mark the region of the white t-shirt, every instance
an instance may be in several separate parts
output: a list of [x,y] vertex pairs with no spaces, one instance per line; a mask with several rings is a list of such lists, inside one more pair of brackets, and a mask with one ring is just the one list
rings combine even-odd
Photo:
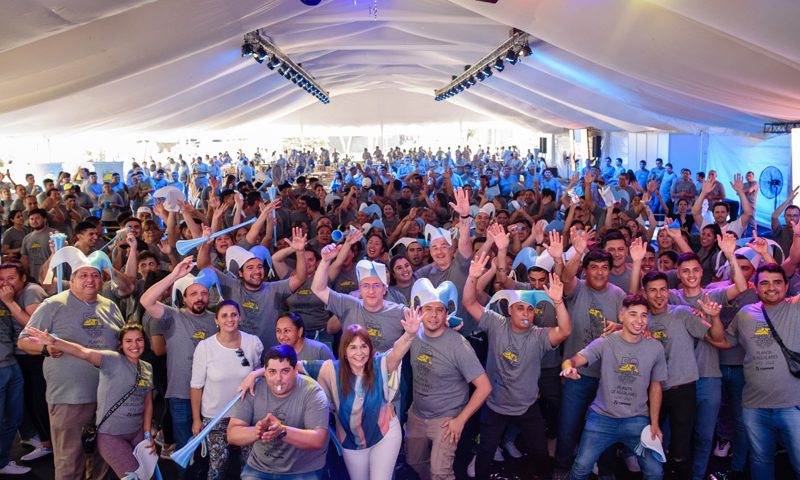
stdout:
[[[206,418],[214,418],[236,394],[237,388],[247,375],[256,369],[261,367],[261,362],[263,351],[263,345],[257,336],[241,332],[241,349],[243,356],[237,354],[237,349],[224,347],[219,341],[216,334],[200,342],[195,349],[192,368],[191,388],[203,388],[201,411],[202,416]],[[247,360],[248,365],[242,365],[243,359]]]

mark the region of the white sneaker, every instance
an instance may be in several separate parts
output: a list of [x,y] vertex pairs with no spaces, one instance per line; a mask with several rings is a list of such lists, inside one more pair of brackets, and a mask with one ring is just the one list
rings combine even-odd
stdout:
[[523,455],[517,448],[513,442],[505,442],[502,446],[509,455],[513,458],[518,459],[522,457]]
[[474,455],[468,465],[467,470],[467,476],[470,478],[475,478],[475,472],[476,456]]
[[36,448],[32,451],[27,454],[22,456],[21,459],[23,461],[31,461],[53,454],[53,449],[41,446]]
[[32,448],[37,448],[41,447],[42,443],[39,436],[35,434],[35,436],[29,439],[21,439],[20,442],[21,445],[28,446]]
[[504,462],[505,460],[502,451],[500,447],[497,447],[497,448],[494,455],[494,461],[497,462]]
[[729,441],[721,440],[717,443],[713,453],[715,457],[722,458],[726,458],[729,454],[731,444]]
[[10,461],[7,465],[0,469],[0,475],[21,475],[29,473],[31,470],[31,468],[23,466],[17,465],[14,461]]
[[628,471],[634,473],[638,473],[642,471],[638,462],[638,457],[634,455],[635,456],[624,456],[624,460]]

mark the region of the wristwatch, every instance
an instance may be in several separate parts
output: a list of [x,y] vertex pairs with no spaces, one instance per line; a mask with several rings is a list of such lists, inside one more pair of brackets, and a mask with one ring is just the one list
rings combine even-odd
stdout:
[[278,434],[277,439],[282,440],[287,436],[287,429],[285,425],[282,425],[281,428],[281,432]]

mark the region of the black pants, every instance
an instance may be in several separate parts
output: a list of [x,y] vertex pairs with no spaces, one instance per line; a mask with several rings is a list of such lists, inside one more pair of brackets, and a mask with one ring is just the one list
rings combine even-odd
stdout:
[[41,440],[46,441],[50,441],[50,430],[49,413],[46,401],[46,382],[43,375],[43,362],[44,358],[40,355],[16,355],[15,357],[22,371],[24,382],[24,391],[25,407],[36,429]]
[[692,437],[695,417],[696,404],[695,381],[680,386],[664,390],[660,415],[660,425],[664,424],[665,420],[669,420],[670,434],[669,454],[674,464],[675,471],[678,479],[691,478]]
[[542,368],[539,380],[539,398],[537,402],[540,406],[541,411],[545,421],[547,438],[555,439],[557,437],[559,412],[561,404],[561,386],[560,367]]
[[[475,447],[475,441],[480,429],[480,411],[477,411],[466,423],[456,450],[454,462],[454,472],[457,479],[467,479],[467,468],[472,458]],[[481,364],[485,367],[488,350],[488,338],[484,332],[478,332],[465,337],[472,347]],[[471,383],[469,386],[469,394],[472,395],[475,389]]]
[[533,458],[534,464],[539,470],[546,465],[547,454],[545,428],[545,422],[540,409],[539,402],[532,404],[522,415],[514,416],[497,413],[485,404],[480,415],[480,442],[478,446],[476,464],[476,479],[488,480],[491,473],[492,460],[496,450],[502,439],[505,430],[508,425],[514,424],[520,427],[522,436]]

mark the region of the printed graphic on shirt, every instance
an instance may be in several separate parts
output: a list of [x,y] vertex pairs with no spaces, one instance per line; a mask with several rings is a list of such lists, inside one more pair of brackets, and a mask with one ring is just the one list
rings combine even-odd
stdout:
[[592,304],[588,311],[588,331],[586,334],[585,338],[590,339],[597,338],[601,336],[606,325],[607,320],[602,309],[599,304],[595,304],[594,298]]
[[766,321],[761,320],[756,322],[753,339],[754,343],[758,346],[762,348],[767,348],[771,347],[774,342],[770,329]]
[[205,331],[200,330],[196,330],[193,334],[191,338],[193,343],[195,347],[199,344],[199,342],[206,339],[207,335]]
[[84,314],[84,318],[82,323],[82,327],[89,338],[89,341],[87,347],[97,349],[105,348],[105,344],[102,340],[101,337],[104,327],[102,321],[95,316],[93,312],[88,312]]
[[515,367],[519,365],[519,354],[513,346],[509,345],[503,350],[502,356],[507,362],[511,366]]
[[629,385],[635,381],[639,374],[639,365],[638,360],[634,357],[623,357],[622,361],[617,370],[619,382],[624,385]]

